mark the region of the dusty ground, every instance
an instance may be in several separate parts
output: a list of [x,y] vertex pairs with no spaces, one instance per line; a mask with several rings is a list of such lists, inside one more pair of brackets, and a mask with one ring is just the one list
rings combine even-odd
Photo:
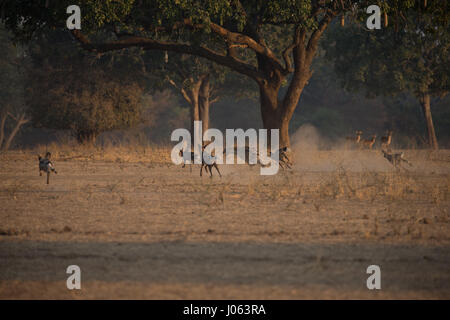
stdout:
[[[70,298],[243,299],[352,298],[450,298],[450,151],[430,154],[424,151],[406,151],[406,156],[414,165],[407,171],[397,172],[375,151],[313,151],[296,155],[295,169],[272,176],[259,176],[259,168],[244,166],[220,166],[224,178],[199,178],[197,165],[192,170],[170,164],[167,157],[150,157],[148,152],[140,157],[76,157],[57,152],[54,161],[58,171],[46,186],[44,176],[39,178],[35,156],[32,152],[11,152],[0,157],[0,299],[30,298]],[[69,291],[66,287],[66,267],[73,264],[80,266],[82,273],[82,290]],[[379,264],[382,274],[382,290],[369,291],[366,287],[366,267]]]

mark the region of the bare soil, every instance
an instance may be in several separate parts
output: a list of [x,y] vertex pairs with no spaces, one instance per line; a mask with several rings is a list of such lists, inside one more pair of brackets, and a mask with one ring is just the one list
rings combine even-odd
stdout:
[[[314,151],[296,154],[294,170],[280,172],[275,176],[260,176],[258,167],[243,165],[220,166],[223,177],[199,177],[199,166],[184,167],[172,165],[168,159],[122,158],[70,157],[55,153],[54,162],[59,174],[52,175],[48,186],[45,176],[39,177],[36,156],[30,152],[10,152],[0,156],[0,299],[7,299],[259,299],[379,299],[407,299],[450,298],[450,152],[446,150],[431,154],[424,151],[405,150],[405,156],[413,165],[402,171],[394,170],[378,151]],[[77,264],[82,269],[82,290],[66,289],[66,267]],[[368,265],[380,265],[382,290],[367,290]]]

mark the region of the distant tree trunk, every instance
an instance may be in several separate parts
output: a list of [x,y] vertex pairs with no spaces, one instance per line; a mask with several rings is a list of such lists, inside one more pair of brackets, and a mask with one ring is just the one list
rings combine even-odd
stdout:
[[173,80],[169,80],[172,85],[176,88],[180,90],[184,98],[190,106],[190,130],[191,132],[192,146],[194,142],[194,121],[202,121],[202,126],[203,134],[209,125],[209,76],[208,74],[203,74],[196,79],[192,78],[194,77],[189,78],[191,86],[188,88],[179,87]]
[[194,144],[194,121],[199,121],[200,119],[199,102],[199,93],[201,84],[201,80],[197,80],[197,81],[192,83],[192,87],[188,91],[188,96],[187,101],[190,105],[190,125],[192,147]]
[[15,121],[16,119],[16,124],[9,135],[2,148],[3,151],[7,151],[9,149],[14,138],[19,131],[22,126],[28,122],[29,122],[29,120],[25,118],[25,113],[20,114],[22,115],[16,117],[10,114],[9,114]]
[[430,102],[430,94],[426,93],[420,97],[420,101],[426,122],[426,125],[428,137],[428,141],[430,148],[437,150],[438,148],[438,144],[436,136],[433,122],[432,118]]
[[1,114],[0,119],[0,149],[2,146],[2,144],[4,140],[5,134],[5,125],[7,117],[8,116],[6,112],[5,112]]
[[201,86],[200,85],[199,98],[199,113],[200,119],[202,122],[202,127],[203,133],[210,128],[209,127],[209,120],[210,98],[210,86],[209,75],[207,75],[203,80]]

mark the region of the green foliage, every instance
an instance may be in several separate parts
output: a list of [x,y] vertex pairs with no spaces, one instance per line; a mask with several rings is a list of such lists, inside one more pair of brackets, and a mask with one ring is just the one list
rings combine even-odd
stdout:
[[10,111],[13,112],[24,109],[23,92],[24,94],[23,79],[23,74],[21,66],[23,62],[22,55],[22,51],[20,47],[14,46],[11,40],[12,35],[3,28],[3,26],[0,26],[0,56],[2,57],[0,60],[0,102],[0,114]]
[[426,93],[436,96],[444,94],[450,89],[449,77],[450,71],[449,49],[450,45],[448,19],[450,15],[449,11],[442,12],[444,7],[441,2],[433,1],[420,12],[409,10],[404,13],[406,21],[401,27],[393,26],[370,32],[359,24],[353,24],[344,28],[334,26],[327,35],[324,41],[327,53],[327,59],[333,62],[336,71],[344,87],[351,91],[365,90],[368,96],[393,95],[407,91],[417,96]]
[[[345,14],[347,18],[362,22],[367,18],[366,6],[377,3],[390,18],[389,25],[407,29],[406,21],[410,13],[414,16],[431,9],[423,8],[420,0],[392,1],[355,0],[351,1],[313,0],[258,0],[240,1],[218,0],[123,0],[109,1],[81,0],[69,4],[79,4],[82,12],[82,33],[88,36],[89,41],[78,33],[74,34],[86,49],[101,52],[136,46],[151,50],[172,50],[178,53],[197,55],[222,65],[256,80],[262,92],[269,85],[268,95],[276,95],[280,85],[288,85],[287,94],[279,99],[264,99],[274,105],[262,108],[273,112],[264,112],[265,124],[272,121],[278,126],[280,121],[290,119],[303,89],[310,76],[310,64],[316,52],[317,42],[330,19]],[[374,49],[365,37],[381,34],[378,32],[356,36],[360,42],[340,48],[336,44],[333,57],[340,55],[339,49],[349,52],[344,59],[347,66],[342,69],[347,87],[361,90],[361,83],[375,85],[378,94],[385,93],[384,85],[392,87],[397,91],[408,87],[413,81],[400,72],[392,72],[390,64],[373,58],[367,59],[366,54],[372,52],[379,53],[379,57],[392,57],[381,49],[382,43]],[[5,7],[4,20],[20,39],[29,39],[39,32],[54,28],[65,29],[67,1],[49,1],[49,7],[45,8],[45,0],[32,2],[18,0],[19,6],[9,1]],[[437,12],[433,14],[434,21],[440,27],[445,23],[448,10],[439,8],[434,1],[428,8],[437,8]],[[316,122],[328,123],[324,112],[317,112]],[[99,35],[110,37],[115,41],[98,44]],[[295,63],[291,64],[293,50],[298,52]],[[293,64],[296,70],[297,77],[291,77]],[[363,61],[363,67],[351,63]],[[405,66],[396,66],[401,72]],[[346,47],[353,47],[352,51],[347,51]],[[430,76],[424,83],[430,84]],[[390,45],[399,43],[391,40]],[[292,43],[295,38],[300,41]],[[294,37],[294,30],[298,31]]]
[[[259,0],[239,1],[217,0],[68,0],[48,1],[44,0],[17,0],[6,1],[2,9],[2,19],[6,24],[7,28],[13,30],[19,39],[31,39],[34,33],[56,28],[65,29],[65,23],[67,18],[66,9],[69,5],[79,5],[81,9],[82,21],[82,30],[86,33],[95,33],[101,30],[112,30],[113,25],[123,30],[156,38],[189,39],[193,41],[219,40],[210,32],[209,23],[213,22],[226,27],[232,31],[249,34],[248,26],[249,20],[258,31],[264,26],[277,26],[302,25],[312,32],[317,26],[317,19],[311,15],[313,4],[317,4],[318,0]],[[407,1],[377,1],[386,10],[401,10],[414,4],[413,0]],[[374,1],[360,1],[353,0],[352,15],[365,18],[365,7]],[[190,30],[185,28],[173,28],[174,24],[184,19],[191,19],[193,24],[201,24],[203,28],[195,28]],[[338,10],[339,6],[334,0],[320,1],[323,8]],[[282,33],[278,40],[282,42],[289,38],[287,32]]]
[[117,73],[111,72],[107,64],[111,62],[111,57],[102,59],[85,55],[63,36],[59,33],[52,33],[47,37],[36,40],[30,48],[30,55],[33,64],[29,71],[28,78],[28,102],[34,126],[56,129],[68,129],[72,130],[80,142],[94,139],[100,133],[108,130],[132,127],[141,121],[141,103],[142,89],[137,81],[128,76],[118,76],[117,70],[122,65],[122,73],[126,70],[132,74],[132,69],[129,64],[124,64],[119,57],[115,68]]

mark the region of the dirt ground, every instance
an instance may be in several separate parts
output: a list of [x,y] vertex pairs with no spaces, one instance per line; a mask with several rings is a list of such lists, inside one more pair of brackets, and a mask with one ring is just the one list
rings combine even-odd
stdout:
[[[70,157],[60,152],[53,155],[58,174],[52,175],[49,186],[38,173],[36,154],[31,152],[10,152],[0,156],[0,299],[148,299],[365,299],[450,298],[450,151],[429,152],[406,150],[405,157],[413,164],[398,172],[376,151],[314,151],[296,153],[294,170],[280,172],[275,176],[260,176],[258,168],[245,165],[220,166],[223,177],[199,177],[199,166],[183,168],[171,164],[167,156],[161,160],[147,156],[135,157]],[[68,290],[66,269],[70,264],[81,267],[81,290]],[[378,265],[381,269],[381,290],[367,290],[368,265]]]

